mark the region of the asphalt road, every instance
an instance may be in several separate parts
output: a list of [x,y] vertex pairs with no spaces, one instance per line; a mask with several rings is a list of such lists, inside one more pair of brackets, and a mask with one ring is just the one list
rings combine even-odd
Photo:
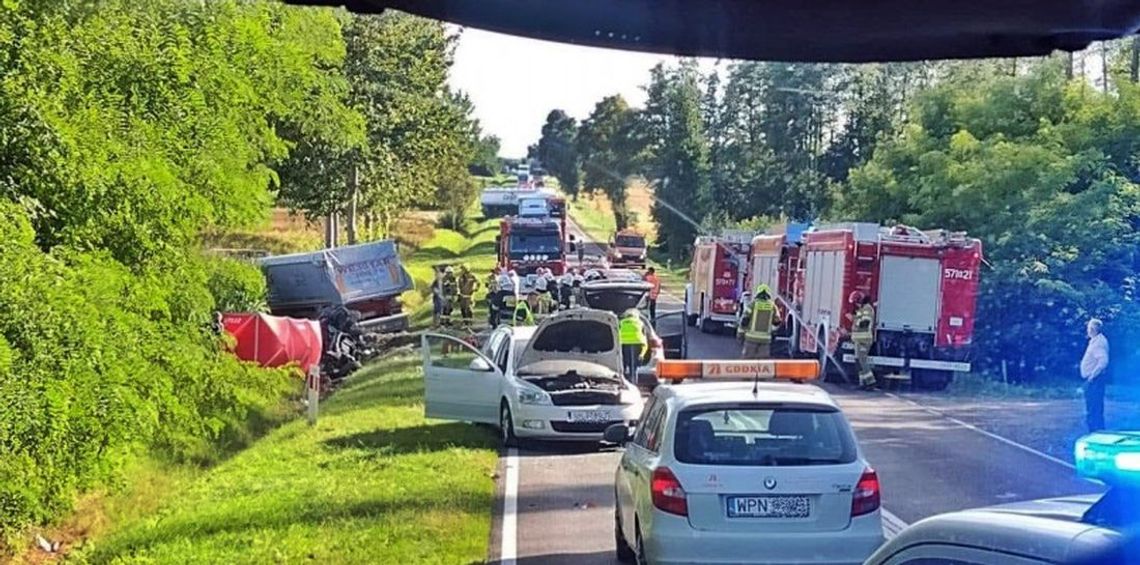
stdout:
[[[867,460],[878,471],[883,490],[883,504],[890,532],[929,515],[954,510],[1045,497],[1099,491],[1096,485],[1077,479],[1070,464],[986,429],[985,417],[971,421],[915,399],[879,392],[864,392],[826,384],[851,421]],[[501,461],[499,503],[496,508],[489,561],[506,563],[581,564],[614,563],[613,510],[613,474],[621,454],[615,449],[601,449],[593,445],[552,445],[531,446],[504,455]],[[690,358],[736,358],[738,351],[734,338],[705,334],[694,330],[690,335]],[[664,295],[658,309],[665,311],[681,307],[675,296]],[[600,254],[601,248],[587,243],[586,254]],[[991,409],[1003,410],[999,403]]]

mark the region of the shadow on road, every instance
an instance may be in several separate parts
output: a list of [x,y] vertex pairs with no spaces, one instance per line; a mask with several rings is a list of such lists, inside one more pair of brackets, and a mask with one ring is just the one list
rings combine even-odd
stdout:
[[594,453],[606,453],[619,452],[620,448],[616,446],[594,442],[572,442],[527,440],[520,448],[518,452],[519,457],[548,457],[567,456]]

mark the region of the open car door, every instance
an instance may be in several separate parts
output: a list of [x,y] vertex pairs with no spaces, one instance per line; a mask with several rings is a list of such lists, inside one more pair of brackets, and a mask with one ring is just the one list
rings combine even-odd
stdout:
[[502,371],[492,362],[466,342],[447,335],[428,333],[421,337],[425,387],[425,416],[431,418],[493,424],[498,422],[499,399],[503,377]]
[[687,359],[688,350],[685,314],[683,310],[667,312],[658,312],[654,327],[655,331],[662,342],[665,359]]

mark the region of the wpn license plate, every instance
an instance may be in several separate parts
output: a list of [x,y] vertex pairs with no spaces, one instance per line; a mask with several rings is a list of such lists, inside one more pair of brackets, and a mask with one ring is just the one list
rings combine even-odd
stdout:
[[738,496],[727,498],[726,503],[727,517],[732,518],[805,518],[809,516],[810,510],[809,498],[805,496]]
[[570,422],[589,423],[596,423],[605,422],[611,420],[610,415],[604,411],[568,411],[567,416],[567,420]]

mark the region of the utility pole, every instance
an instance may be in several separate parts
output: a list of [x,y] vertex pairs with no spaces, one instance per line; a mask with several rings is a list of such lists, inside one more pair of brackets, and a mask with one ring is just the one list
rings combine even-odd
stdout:
[[1068,51],[1065,55],[1066,65],[1066,77],[1069,82],[1074,78],[1074,54],[1072,51]]
[[347,224],[346,228],[347,234],[348,244],[353,245],[357,243],[357,210],[359,179],[358,170],[357,165],[353,165],[349,177],[349,188],[350,196],[347,213]]
[[1109,83],[1109,75],[1107,67],[1107,42],[1102,40],[1100,53],[1102,69],[1101,68],[1102,90],[1104,93],[1108,93]]

